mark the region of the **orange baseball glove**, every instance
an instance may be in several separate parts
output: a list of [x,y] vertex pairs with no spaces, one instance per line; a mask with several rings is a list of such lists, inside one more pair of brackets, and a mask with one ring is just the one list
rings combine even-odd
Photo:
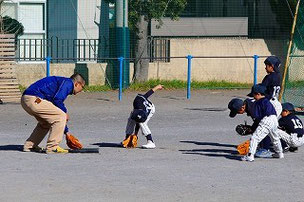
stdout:
[[66,142],[67,146],[71,149],[82,149],[83,147],[83,146],[80,142],[76,137],[69,133],[67,133],[66,136]]
[[137,144],[137,142],[138,138],[136,134],[133,134],[131,135],[122,142],[123,147],[128,148],[136,148]]
[[249,152],[250,140],[248,140],[242,143],[237,146],[237,150],[240,155],[245,155]]

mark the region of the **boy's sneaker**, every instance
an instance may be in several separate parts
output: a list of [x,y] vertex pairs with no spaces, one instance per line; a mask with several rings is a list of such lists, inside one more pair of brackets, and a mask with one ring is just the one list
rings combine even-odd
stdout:
[[287,146],[283,148],[283,153],[285,153],[289,151],[291,149],[289,148],[291,147]]
[[57,148],[53,150],[46,150],[47,155],[48,154],[61,153],[68,153],[68,150],[62,148],[58,146],[57,147]]
[[261,158],[271,158],[273,153],[266,149],[260,149],[256,152],[255,156]]
[[43,153],[44,151],[44,149],[38,146],[34,146],[31,148],[23,147],[23,152],[32,152]]
[[156,148],[156,147],[155,143],[150,140],[148,140],[147,143],[148,144],[142,145],[142,148],[147,149],[152,149]]
[[246,155],[241,158],[242,161],[246,161],[253,162],[254,160],[254,159],[253,155],[247,156],[249,155]]
[[290,147],[289,150],[291,152],[296,152],[298,149],[298,147]]
[[284,158],[284,154],[282,153],[275,153],[271,156],[274,158],[278,158],[280,159]]

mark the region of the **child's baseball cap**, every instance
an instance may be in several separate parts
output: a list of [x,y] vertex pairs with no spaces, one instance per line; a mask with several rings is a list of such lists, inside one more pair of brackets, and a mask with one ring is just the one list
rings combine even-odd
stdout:
[[287,110],[291,112],[295,111],[294,106],[292,103],[286,102],[287,103],[282,103],[282,110]]
[[229,116],[233,118],[234,117],[236,116],[239,110],[240,110],[244,103],[244,101],[238,98],[235,98],[231,100],[228,105],[228,108],[231,110]]
[[132,119],[137,122],[142,123],[140,122],[145,122],[147,118],[147,115],[145,111],[141,109],[134,109],[132,113],[131,118]]
[[255,84],[257,85],[253,85],[251,91],[247,96],[252,97],[253,97],[254,93],[259,93],[263,95],[265,95],[267,89],[265,88],[267,87],[261,84]]
[[264,62],[265,65],[269,65],[273,66],[275,72],[279,72],[279,68],[281,64],[281,63],[280,59],[276,56],[269,56],[269,58],[268,56]]

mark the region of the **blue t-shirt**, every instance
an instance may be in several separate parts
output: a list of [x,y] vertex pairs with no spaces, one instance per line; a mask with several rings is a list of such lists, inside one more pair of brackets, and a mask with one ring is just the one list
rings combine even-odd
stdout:
[[29,95],[36,96],[43,99],[47,100],[51,102],[56,106],[66,113],[68,111],[67,110],[64,104],[64,100],[68,97],[67,96],[73,93],[74,86],[73,82],[71,78],[60,77],[56,76],[52,76],[50,77],[46,77],[42,79],[37,81],[31,85],[25,90],[23,94],[25,95]]
[[[52,76],[50,77],[46,77],[42,79],[37,81],[31,85],[24,91],[23,95],[29,95],[38,97],[49,101],[59,108],[64,112],[67,113],[67,110],[64,104],[64,100],[68,97],[67,96],[73,93],[74,87],[73,80],[70,78],[56,76]],[[67,125],[64,132],[66,133],[68,132],[68,128]]]

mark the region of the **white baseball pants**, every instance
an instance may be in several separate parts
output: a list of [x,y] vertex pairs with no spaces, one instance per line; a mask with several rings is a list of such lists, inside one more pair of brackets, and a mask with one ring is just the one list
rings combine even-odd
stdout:
[[270,99],[270,102],[273,106],[274,107],[277,114],[277,118],[279,119],[281,115],[282,110],[282,106],[280,102],[279,102],[277,98],[274,98]]
[[296,133],[289,134],[282,130],[278,129],[278,134],[280,138],[286,142],[288,146],[293,147],[299,147],[303,145],[304,143],[304,136],[300,137],[299,136],[298,138]]
[[[148,122],[154,114],[155,112],[155,106],[152,104],[150,113],[149,114],[145,122],[141,123],[139,123],[140,129],[143,135],[146,136],[150,134],[151,134],[151,132],[149,128],[147,122],[148,124]],[[133,134],[135,129],[136,123],[137,122],[132,119],[131,120],[132,111],[128,119],[128,122],[126,128],[126,134]]]
[[279,138],[278,131],[278,121],[276,116],[274,115],[270,115],[272,116],[265,117],[261,120],[257,128],[254,132],[251,138],[250,143],[249,153],[254,156],[255,155],[258,144],[268,135],[269,135],[273,144],[275,152],[280,153],[282,153],[282,146]]

